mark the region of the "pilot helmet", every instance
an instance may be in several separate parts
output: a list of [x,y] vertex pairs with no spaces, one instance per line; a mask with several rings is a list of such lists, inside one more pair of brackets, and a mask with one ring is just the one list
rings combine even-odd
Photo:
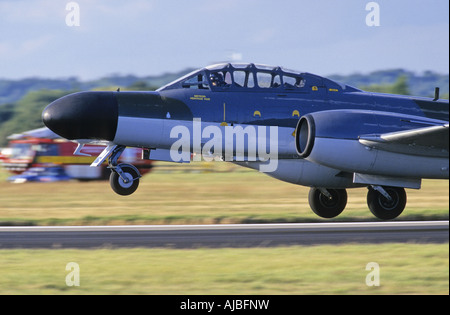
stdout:
[[217,73],[217,72],[215,73],[211,73],[210,75],[210,79],[213,86],[223,86],[225,82],[224,83],[223,75],[221,73]]

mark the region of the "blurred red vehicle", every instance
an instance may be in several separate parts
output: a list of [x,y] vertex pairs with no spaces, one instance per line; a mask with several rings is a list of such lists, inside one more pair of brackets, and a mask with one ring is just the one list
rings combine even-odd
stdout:
[[[81,152],[93,156],[81,156],[73,154],[77,147],[76,143],[61,138],[46,128],[39,129],[13,135],[9,137],[9,146],[1,151],[0,158],[3,168],[15,174],[20,174],[33,167],[42,167],[61,166],[71,178],[82,180],[108,179],[111,171],[107,167],[107,162],[100,168],[90,167],[90,165],[100,153],[104,150],[105,146],[99,145],[85,145]],[[132,163],[138,168],[142,175],[148,173],[152,167],[152,161],[141,159],[142,153],[142,149],[136,148],[127,148],[121,156],[120,161],[127,163]]]

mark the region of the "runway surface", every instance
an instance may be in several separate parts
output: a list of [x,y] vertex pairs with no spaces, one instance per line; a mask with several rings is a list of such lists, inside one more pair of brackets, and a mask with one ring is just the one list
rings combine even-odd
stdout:
[[216,248],[233,247],[238,248],[301,245],[336,244],[349,243],[376,243],[399,242],[428,243],[445,243],[449,241],[449,221],[395,222],[326,223],[274,224],[234,225],[205,225],[133,226],[90,226],[68,227],[0,227],[0,249],[13,248],[124,248],[142,247],[149,248]]

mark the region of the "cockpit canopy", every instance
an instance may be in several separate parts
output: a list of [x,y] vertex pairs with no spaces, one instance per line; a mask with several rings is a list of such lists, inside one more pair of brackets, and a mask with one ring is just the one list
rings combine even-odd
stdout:
[[[286,92],[308,92],[319,87],[324,87],[324,80],[327,81],[327,88],[344,90],[346,86],[324,78],[308,73],[300,73],[292,70],[288,70],[281,67],[273,67],[264,65],[246,64],[233,64],[229,63],[213,65],[193,72],[159,89],[158,91],[174,89],[194,89],[218,91],[250,91],[255,92],[257,91],[282,90]],[[328,85],[333,85],[329,88]]]

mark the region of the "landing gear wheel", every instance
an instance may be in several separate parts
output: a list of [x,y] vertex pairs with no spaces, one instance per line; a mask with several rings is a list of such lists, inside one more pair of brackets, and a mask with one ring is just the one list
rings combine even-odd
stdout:
[[113,170],[110,175],[110,184],[112,189],[118,194],[123,196],[127,196],[133,194],[137,189],[139,185],[139,181],[140,175],[134,167],[126,165],[119,165],[122,173],[122,177],[116,172],[118,171]]
[[323,218],[331,219],[337,216],[342,213],[345,208],[347,204],[347,193],[345,189],[326,189],[331,196],[326,196],[320,189],[316,188],[311,188],[309,195],[309,200],[310,206],[314,213]]
[[367,203],[372,214],[378,218],[382,220],[391,220],[396,218],[402,213],[405,208],[407,201],[407,196],[404,188],[394,187],[382,187],[388,193],[391,198],[391,201],[387,198],[381,193],[369,186],[369,191],[367,197]]

